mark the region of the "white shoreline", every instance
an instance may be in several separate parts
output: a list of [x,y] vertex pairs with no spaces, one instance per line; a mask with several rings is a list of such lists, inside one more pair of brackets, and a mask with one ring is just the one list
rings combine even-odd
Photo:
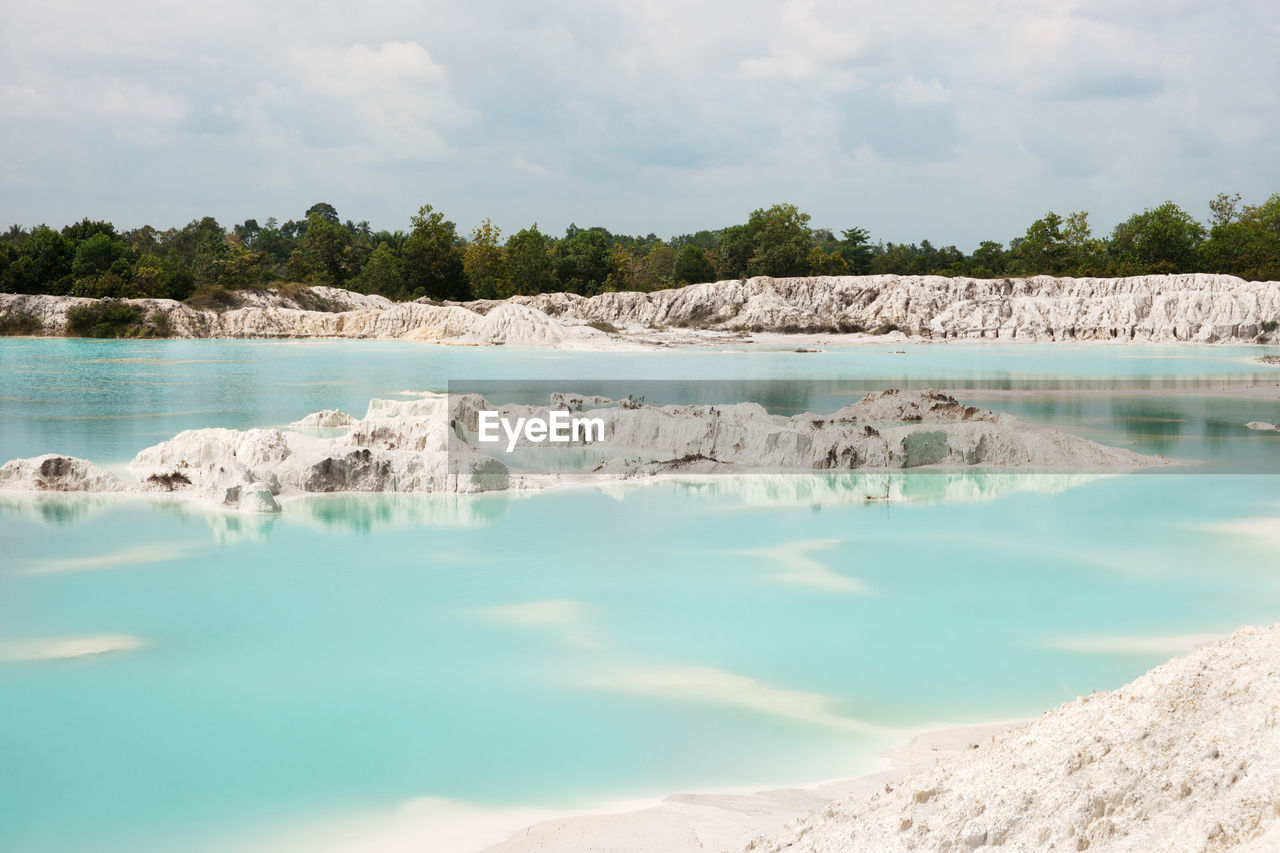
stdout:
[[746,784],[604,802],[567,809],[526,806],[493,806],[428,797],[414,799],[384,811],[315,822],[304,827],[219,847],[237,853],[286,853],[303,849],[311,853],[471,853],[580,853],[585,850],[607,850],[616,853],[690,853],[739,847],[761,835],[779,831],[789,822],[838,799],[871,794],[890,782],[932,765],[937,759],[953,754],[1025,722],[1021,720],[958,726],[927,725],[899,731],[897,744],[865,759],[865,772],[846,778],[782,787]]
[[482,853],[578,853],[585,850],[607,850],[613,853],[692,853],[696,851],[738,849],[760,836],[776,833],[789,822],[836,801],[852,797],[867,797],[894,781],[931,766],[936,760],[962,751],[1025,722],[1020,720],[976,725],[916,728],[906,742],[882,751],[869,771],[849,778],[781,788],[750,786],[670,795],[628,808],[609,811],[598,810],[559,817],[524,827],[499,844],[481,848]]

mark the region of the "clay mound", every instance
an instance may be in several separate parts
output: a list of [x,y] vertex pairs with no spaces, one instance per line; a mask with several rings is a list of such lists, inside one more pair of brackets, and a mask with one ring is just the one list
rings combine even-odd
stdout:
[[744,848],[753,853],[841,853],[922,850],[966,851],[993,848],[1005,850],[1176,851],[1280,848],[1280,624],[1267,628],[1242,628],[1231,637],[1157,667],[1123,688],[1075,700],[1029,723],[905,779],[869,800],[849,800],[799,820],[775,838],[757,840]]
[[83,459],[55,454],[46,454],[38,457],[11,460],[0,467],[0,488],[25,491],[70,492],[103,492],[118,491],[124,488],[124,483],[114,475]]

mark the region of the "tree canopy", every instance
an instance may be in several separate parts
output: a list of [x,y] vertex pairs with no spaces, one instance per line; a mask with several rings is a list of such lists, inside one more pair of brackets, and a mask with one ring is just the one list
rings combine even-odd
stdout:
[[751,211],[743,223],[670,237],[616,234],[601,226],[582,228],[572,224],[558,239],[533,224],[506,237],[487,218],[464,238],[442,212],[424,204],[403,229],[374,231],[367,222],[342,221],[333,204],[313,203],[299,219],[249,218],[228,228],[209,216],[163,231],[149,225],[121,232],[112,223],[87,217],[61,228],[13,226],[0,237],[0,292],[65,294],[101,297],[186,297],[289,282],[336,286],[402,299],[460,300],[562,291],[588,296],[610,290],[654,290],[727,278],[882,274],[993,277],[1038,275],[1101,276],[1196,272],[1227,273],[1254,280],[1280,280],[1280,193],[1256,205],[1224,192],[1209,202],[1205,223],[1170,201],[1131,215],[1108,234],[1094,235],[1088,212],[1046,213],[1009,241],[984,240],[971,252],[922,240],[917,243],[874,242],[866,227],[814,228],[809,214],[785,202]]

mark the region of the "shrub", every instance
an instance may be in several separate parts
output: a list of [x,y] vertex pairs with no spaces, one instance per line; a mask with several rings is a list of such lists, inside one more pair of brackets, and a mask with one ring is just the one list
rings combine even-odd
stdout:
[[75,337],[98,338],[143,338],[166,337],[172,334],[168,315],[157,312],[145,319],[141,309],[125,302],[109,300],[72,307],[67,314],[67,334]]
[[154,333],[154,337],[171,337],[173,334],[170,313],[162,311],[155,311],[148,317],[148,321]]
[[14,310],[0,315],[0,336],[13,336],[36,335],[43,334],[43,325],[37,317],[29,312],[18,310]]
[[178,471],[162,474],[151,474],[146,480],[147,483],[155,485],[167,491],[173,491],[178,488],[191,485],[191,480],[183,473]]
[[1264,321],[1260,323],[1260,329],[1265,334],[1269,334],[1276,331],[1279,326],[1280,328],[1280,321],[1274,320],[1270,320],[1268,321]]
[[[861,325],[848,321],[842,320],[834,323],[784,324],[776,329],[780,332],[787,334],[850,334],[865,331]],[[752,331],[760,331],[763,327],[752,327]]]
[[72,307],[67,314],[67,331],[69,335],[78,337],[101,338],[138,337],[136,330],[142,327],[143,317],[141,310],[127,303],[111,301],[103,301]]
[[298,283],[285,283],[277,286],[277,291],[281,296],[291,299],[301,310],[331,313],[340,313],[347,310],[342,304],[330,298],[322,296],[316,292],[309,286]]
[[243,300],[238,294],[219,285],[204,285],[199,288],[183,302],[189,307],[198,310],[211,310],[219,313],[239,307],[243,304]]
[[597,320],[586,324],[592,328],[605,333],[613,335],[619,334],[620,330],[613,324],[607,321]]

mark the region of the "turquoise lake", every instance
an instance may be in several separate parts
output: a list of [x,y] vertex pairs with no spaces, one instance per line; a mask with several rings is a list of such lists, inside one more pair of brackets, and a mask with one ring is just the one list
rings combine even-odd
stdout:
[[[323,497],[290,504],[278,517],[242,517],[159,500],[0,495],[0,644],[103,635],[138,637],[141,648],[69,660],[0,660],[0,849],[20,851],[221,851],[335,815],[369,813],[419,797],[563,809],[690,789],[793,784],[854,775],[916,728],[1028,717],[1082,694],[1116,687],[1182,650],[1183,639],[1280,619],[1275,541],[1222,528],[1241,519],[1280,518],[1280,434],[1244,429],[1245,421],[1280,421],[1280,403],[1214,393],[1235,382],[1280,383],[1280,369],[1256,363],[1257,347],[870,345],[814,353],[688,350],[630,353],[454,348],[380,341],[100,341],[0,339],[0,460],[57,451],[115,466],[185,428],[280,426],[324,407],[362,414],[370,398],[444,388],[451,379],[569,380],[625,379],[687,382],[690,396],[705,392],[700,380],[751,380],[750,391],[777,412],[836,410],[860,390],[912,383],[970,385],[975,403],[1185,463],[1157,473],[1119,476],[967,474],[793,476],[558,489],[525,495]],[[885,487],[906,499],[867,502],[863,493]]]

